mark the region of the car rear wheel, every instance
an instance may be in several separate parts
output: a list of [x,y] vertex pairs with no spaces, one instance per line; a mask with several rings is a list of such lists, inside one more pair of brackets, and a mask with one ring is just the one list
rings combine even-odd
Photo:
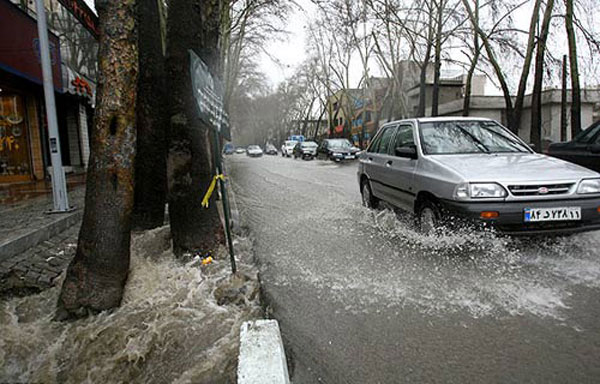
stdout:
[[417,219],[417,225],[420,232],[424,234],[433,234],[437,232],[440,228],[442,219],[440,209],[437,204],[429,200],[426,200],[419,204],[419,206],[416,217]]
[[366,180],[363,180],[361,188],[362,202],[365,207],[375,209],[378,207],[379,203],[379,199],[374,196],[373,196],[369,181],[365,179]]

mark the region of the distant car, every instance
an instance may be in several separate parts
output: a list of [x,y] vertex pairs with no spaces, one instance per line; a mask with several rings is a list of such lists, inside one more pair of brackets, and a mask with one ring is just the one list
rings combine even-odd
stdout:
[[536,153],[518,137],[495,121],[488,118],[426,118],[396,121],[383,125],[359,160],[358,178],[364,206],[376,207],[381,199],[399,208],[414,213],[418,224],[425,233],[433,232],[443,224],[454,224],[456,219],[494,228],[506,234],[563,234],[600,229],[600,174],[580,166],[555,158]]
[[237,147],[235,151],[236,154],[242,154],[246,152],[246,149],[243,147]]
[[281,148],[282,154],[282,156],[289,157],[291,157],[293,153],[293,150],[298,141],[294,140],[288,140],[286,141],[285,141]]
[[346,160],[356,160],[360,150],[351,144],[349,140],[345,139],[324,139],[318,149],[318,153],[317,157],[320,159],[329,160],[340,162]]
[[264,153],[268,155],[277,155],[277,150],[275,146],[271,144],[267,144],[265,147]]
[[257,145],[249,145],[246,152],[248,157],[261,157],[263,154],[263,152],[261,148]]
[[547,151],[548,155],[555,157],[580,165],[600,173],[600,120],[588,128],[579,133],[572,141],[560,143],[554,143],[550,145]]
[[307,159],[311,160],[316,157],[317,153],[318,144],[313,141],[305,141],[296,144],[294,148],[293,153],[294,158],[298,158]]
[[233,154],[235,152],[235,148],[233,144],[229,143],[225,144],[223,151],[224,154],[229,155]]

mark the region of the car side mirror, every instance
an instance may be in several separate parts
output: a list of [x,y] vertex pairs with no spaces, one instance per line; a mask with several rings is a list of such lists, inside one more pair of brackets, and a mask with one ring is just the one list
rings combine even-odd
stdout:
[[600,144],[592,144],[594,145],[590,145],[590,152],[594,154],[600,154]]
[[408,146],[406,147],[399,147],[395,148],[395,155],[399,157],[414,159],[418,159],[417,151],[415,146]]

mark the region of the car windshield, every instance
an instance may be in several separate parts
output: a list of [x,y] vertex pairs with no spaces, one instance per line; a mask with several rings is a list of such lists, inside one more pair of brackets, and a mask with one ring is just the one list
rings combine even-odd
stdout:
[[316,148],[318,145],[314,142],[303,142],[301,145],[302,148]]
[[340,149],[344,149],[351,148],[352,146],[352,144],[347,140],[330,140],[329,143],[329,147],[331,148]]
[[285,146],[290,147],[294,147],[297,143],[297,141],[286,141],[285,144]]
[[529,149],[521,142],[515,138],[505,129],[494,122],[488,121],[445,121],[441,122],[420,123],[420,127],[421,143],[424,154],[453,154],[486,153],[523,152],[530,153]]
[[590,143],[595,136],[600,133],[600,122],[597,123],[582,131],[579,134],[575,136],[574,141],[581,143],[586,144]]
[[256,145],[250,145],[248,148],[248,150],[259,150],[260,148]]

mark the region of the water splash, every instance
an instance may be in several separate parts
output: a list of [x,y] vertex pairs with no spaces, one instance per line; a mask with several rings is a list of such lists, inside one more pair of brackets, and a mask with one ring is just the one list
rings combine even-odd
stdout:
[[[131,271],[121,307],[114,311],[70,323],[52,322],[59,288],[54,288],[32,296],[8,299],[0,302],[0,322],[2,329],[0,336],[0,382],[86,383],[97,382],[159,383],[168,382],[195,382],[214,374],[230,377],[235,374],[235,355],[237,348],[237,333],[242,322],[261,315],[257,302],[247,306],[218,306],[212,294],[218,281],[229,274],[228,260],[223,252],[219,252],[214,263],[202,269],[183,265],[175,261],[171,252],[163,250],[165,228],[134,236],[132,247]],[[240,238],[235,241],[240,253],[239,268],[245,273],[255,276],[256,272],[251,265],[250,239]]]

